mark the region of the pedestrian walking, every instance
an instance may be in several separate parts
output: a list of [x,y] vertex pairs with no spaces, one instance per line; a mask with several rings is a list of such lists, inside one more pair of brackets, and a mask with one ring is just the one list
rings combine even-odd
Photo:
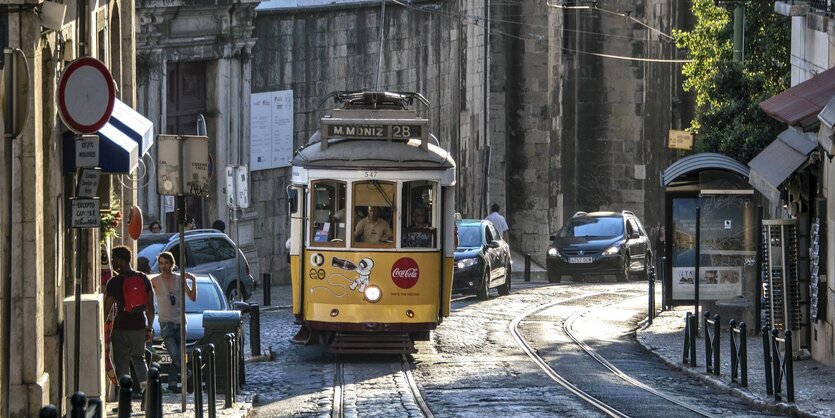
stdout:
[[505,241],[509,241],[508,230],[508,226],[506,221],[504,217],[499,213],[500,207],[497,203],[493,203],[491,207],[491,212],[485,219],[493,223],[494,225],[499,231]]
[[108,280],[104,310],[105,316],[110,315],[115,305],[115,318],[111,338],[113,361],[117,376],[129,375],[131,364],[139,381],[140,393],[144,394],[147,383],[147,367],[144,356],[146,341],[151,341],[153,337],[153,330],[152,326],[154,321],[153,292],[151,284],[146,275],[131,268],[132,251],[126,246],[118,246],[112,249],[110,260],[112,269],[119,274]]
[[218,219],[213,222],[212,227],[212,228],[225,233],[225,229],[226,225],[225,224],[222,220]]
[[137,258],[137,270],[147,275],[152,273],[148,258],[141,256]]
[[[171,359],[173,372],[168,374],[168,390],[175,393],[180,393],[181,388],[177,386],[178,378],[181,373],[181,364],[180,349],[181,345],[180,336],[181,323],[180,319],[181,301],[181,286],[185,285],[185,295],[192,301],[196,301],[196,282],[194,276],[187,272],[184,278],[179,274],[173,272],[175,261],[173,255],[169,252],[161,252],[158,257],[158,264],[161,272],[153,279],[152,283],[157,300],[161,336]],[[189,286],[187,280],[191,282]]]

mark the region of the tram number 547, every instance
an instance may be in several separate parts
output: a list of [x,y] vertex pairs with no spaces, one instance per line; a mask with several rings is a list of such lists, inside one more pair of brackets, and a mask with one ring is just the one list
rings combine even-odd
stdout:
[[378,172],[374,171],[365,171],[364,173],[364,177],[367,178],[376,178],[378,174]]

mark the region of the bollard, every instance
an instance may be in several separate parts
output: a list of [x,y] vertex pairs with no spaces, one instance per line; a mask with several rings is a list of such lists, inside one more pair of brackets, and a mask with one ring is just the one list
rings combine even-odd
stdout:
[[50,404],[45,406],[40,410],[39,414],[39,418],[58,418],[59,414],[57,408]]
[[146,418],[162,418],[162,402],[160,373],[158,364],[153,363],[148,372],[148,382],[145,393],[145,398],[146,406],[145,411]]
[[530,282],[531,262],[531,258],[530,254],[526,253],[525,255],[524,262],[525,263],[524,268],[524,281],[526,282]]
[[682,361],[682,363],[687,364],[688,362],[688,358],[690,342],[690,319],[692,315],[692,312],[687,312],[685,318],[684,339]]
[[761,330],[762,336],[763,348],[765,380],[766,385],[766,389],[767,395],[774,395],[773,386],[773,377],[771,371],[772,366],[771,361],[770,351],[771,351],[769,340],[769,331],[767,326],[763,326]]
[[132,380],[129,375],[123,375],[120,379],[118,407],[118,418],[129,418],[132,412],[131,408],[132,386]]
[[720,317],[717,313],[711,321],[709,312],[705,311],[704,315],[705,319],[704,324],[705,333],[706,361],[706,372],[716,375],[720,375],[720,341],[721,332]]
[[654,268],[650,268],[647,276],[648,278],[648,314],[647,316],[649,325],[652,325],[654,317],[655,311],[655,301],[654,297],[655,289],[655,272]]
[[206,357],[207,373],[206,377],[207,381],[208,414],[209,418],[216,418],[216,379],[215,347],[212,343],[206,345],[207,359]]
[[748,382],[747,375],[747,345],[746,324],[742,321],[737,328],[735,319],[731,319],[729,323],[729,332],[731,363],[731,381],[735,383],[739,384],[743,387],[747,387]]
[[249,312],[250,318],[250,342],[251,356],[261,356],[260,323],[260,309],[258,303],[250,303],[250,308]]
[[781,365],[782,361],[779,348],[779,344],[781,340],[779,337],[779,331],[776,329],[772,329],[771,333],[772,363],[772,373],[774,388],[774,398],[777,402],[782,400],[782,382],[783,378]]
[[697,367],[696,356],[696,338],[698,331],[697,324],[698,320],[696,315],[692,315],[689,317],[690,323],[689,332],[690,364],[691,367]]
[[793,364],[792,332],[789,330],[784,331],[785,351],[784,373],[786,377],[786,384],[787,398],[788,402],[795,402],[794,393]]
[[224,408],[231,408],[233,404],[232,382],[233,376],[232,354],[233,348],[233,337],[231,333],[225,334],[226,362],[225,361],[226,371],[226,377],[224,381],[224,393],[225,399]]
[[71,406],[70,417],[73,418],[86,418],[86,395],[82,392],[75,392],[70,399]]
[[87,411],[86,418],[104,418],[105,416],[104,410],[104,406],[100,398],[90,398],[87,402]]
[[263,302],[265,306],[271,306],[271,278],[269,273],[262,273],[263,289]]
[[203,399],[202,395],[203,389],[202,380],[202,351],[198,348],[194,348],[192,352],[192,375],[194,383],[194,396],[195,418],[203,418]]

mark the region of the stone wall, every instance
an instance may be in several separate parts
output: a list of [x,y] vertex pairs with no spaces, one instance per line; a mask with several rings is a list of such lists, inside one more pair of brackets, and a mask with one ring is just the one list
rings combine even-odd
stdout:
[[[483,15],[483,2],[473,1],[430,3],[412,2],[409,7],[388,3],[385,12],[385,35],[379,89],[393,91],[415,91],[424,95],[432,105],[429,109],[417,108],[420,114],[429,118],[432,132],[437,136],[442,146],[450,150],[458,164],[458,187],[457,206],[465,217],[481,216],[479,206],[484,199],[482,183],[478,174],[483,170],[486,142],[484,111],[485,43],[484,27],[458,16]],[[334,105],[330,100],[319,107],[320,100],[332,91],[375,89],[379,56],[379,4],[355,4],[330,7],[258,11],[254,35],[258,39],[252,53],[252,93],[293,89],[294,101],[294,145],[299,148],[317,129],[324,110]],[[255,237],[261,272],[271,273],[273,282],[289,282],[284,244],[289,232],[285,193],[289,172],[288,168],[254,171],[251,176],[251,211],[256,212]]]

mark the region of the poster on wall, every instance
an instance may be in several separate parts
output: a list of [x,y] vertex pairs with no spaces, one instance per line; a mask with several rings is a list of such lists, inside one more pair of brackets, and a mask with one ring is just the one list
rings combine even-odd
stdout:
[[[699,245],[699,300],[717,300],[743,296],[752,299],[755,294],[746,294],[745,289],[751,289],[756,277],[756,233],[755,208],[749,195],[707,195],[700,197],[685,197],[672,199],[672,239],[670,263],[671,267],[669,282],[673,303],[689,303],[695,299],[695,280],[696,246]],[[696,207],[701,209],[699,243],[696,242]]]
[[270,169],[290,166],[294,148],[293,139],[293,90],[288,90],[257,93],[251,93],[250,126],[250,171]]

